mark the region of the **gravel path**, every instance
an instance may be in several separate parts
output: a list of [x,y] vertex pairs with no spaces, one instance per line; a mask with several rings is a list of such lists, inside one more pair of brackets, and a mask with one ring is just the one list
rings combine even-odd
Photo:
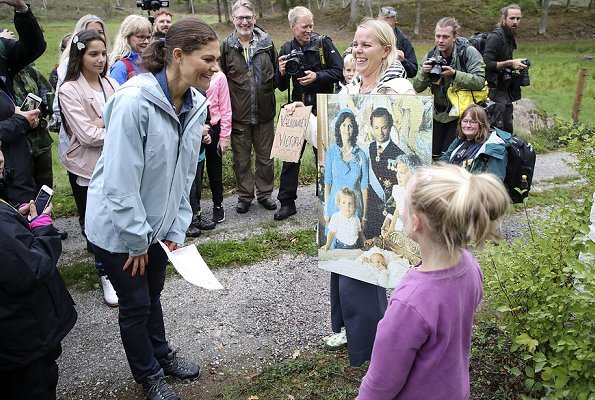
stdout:
[[[180,355],[200,363],[203,374],[198,381],[188,385],[175,384],[176,391],[186,399],[213,399],[220,389],[235,379],[242,379],[255,373],[264,367],[298,354],[322,350],[323,344],[321,338],[330,332],[328,289],[329,273],[317,268],[317,258],[283,255],[276,259],[238,268],[221,269],[214,272],[226,289],[219,291],[208,291],[189,284],[177,276],[167,280],[162,298],[167,334],[173,348],[180,348]],[[143,399],[141,389],[132,379],[120,340],[117,319],[117,309],[110,309],[103,304],[100,290],[88,292],[72,291],[79,314],[78,323],[62,343],[64,351],[59,361],[60,371],[58,393],[59,399]],[[281,222],[272,221],[272,212],[255,203],[247,214],[238,214],[234,212],[235,197],[225,199],[224,206],[227,212],[227,221],[195,241],[240,239],[262,233],[269,228],[284,232],[314,227],[317,220],[313,186],[299,187],[297,216]],[[92,261],[84,247],[84,242],[78,233],[78,223],[74,217],[55,222],[57,226],[68,231],[70,236],[65,242],[61,265],[83,260]],[[574,173],[561,159],[570,158],[566,153],[551,153],[538,156],[534,182],[536,189],[551,177],[570,175]],[[523,227],[522,219],[508,218],[504,225],[507,238],[518,235]],[[206,200],[203,204],[206,213],[211,209]]]

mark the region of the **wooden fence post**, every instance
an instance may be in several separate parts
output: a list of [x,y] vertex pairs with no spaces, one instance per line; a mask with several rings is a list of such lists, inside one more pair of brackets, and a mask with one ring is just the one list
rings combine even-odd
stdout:
[[579,115],[581,106],[581,103],[584,91],[585,82],[585,78],[587,75],[587,68],[579,68],[579,72],[575,97],[573,105],[572,114],[572,118],[575,123],[577,123],[579,119]]

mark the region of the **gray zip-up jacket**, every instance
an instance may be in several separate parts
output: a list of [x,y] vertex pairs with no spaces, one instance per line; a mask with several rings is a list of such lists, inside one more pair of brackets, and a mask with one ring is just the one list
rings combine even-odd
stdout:
[[135,76],[125,83],[107,103],[104,110],[106,130],[103,152],[95,168],[88,191],[86,219],[85,223],[87,237],[95,245],[113,253],[127,253],[132,256],[146,253],[149,246],[159,240],[169,240],[180,244],[184,242],[186,231],[191,221],[192,213],[189,201],[190,189],[195,176],[208,100],[196,90],[191,88],[193,108],[186,113],[182,124],[153,74],[146,73]]

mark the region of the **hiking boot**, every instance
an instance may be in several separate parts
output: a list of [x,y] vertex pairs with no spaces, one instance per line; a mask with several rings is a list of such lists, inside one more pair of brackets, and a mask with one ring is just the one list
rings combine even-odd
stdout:
[[165,376],[163,370],[160,370],[157,374],[149,376],[142,382],[143,390],[147,400],[180,400],[180,397],[176,395],[172,388],[165,380]]
[[192,223],[186,232],[186,236],[189,237],[196,238],[200,236],[201,234],[201,230],[194,225]]
[[239,213],[246,213],[249,211],[251,204],[251,202],[246,201],[239,199],[236,206],[236,212]]
[[198,214],[193,220],[193,225],[197,228],[201,230],[211,230],[215,228],[216,224],[215,222],[209,221],[203,218],[202,214]]
[[222,206],[214,206],[213,208],[213,212],[212,221],[216,223],[221,223],[226,220],[225,219],[225,212]]
[[193,363],[189,362],[177,357],[177,352],[171,350],[170,353],[163,358],[158,360],[159,364],[163,369],[165,375],[174,377],[180,380],[184,383],[188,383],[198,378],[200,374],[200,367]]
[[280,209],[274,215],[274,219],[279,221],[284,220],[291,216],[296,214],[297,212],[296,208],[294,204],[289,204],[291,205],[282,205]]
[[104,300],[107,305],[111,307],[118,307],[119,303],[118,302],[118,298],[115,290],[112,285],[107,276],[103,275],[105,276],[101,276],[101,282],[103,290],[103,294]]

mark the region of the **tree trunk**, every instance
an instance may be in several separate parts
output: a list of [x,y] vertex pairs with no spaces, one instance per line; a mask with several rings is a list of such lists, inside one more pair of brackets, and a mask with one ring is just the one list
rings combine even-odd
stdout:
[[420,30],[421,10],[421,0],[416,0],[416,13],[414,29],[414,33],[415,37],[420,35]]
[[570,11],[570,8],[571,0],[567,0],[566,4],[566,8],[565,11],[568,12]]
[[548,15],[549,7],[550,0],[543,0],[543,4],[541,18],[538,33],[543,36],[546,32],[546,28]]
[[221,23],[222,21],[221,11],[221,7],[220,0],[217,0],[217,8],[218,18],[218,22]]
[[223,0],[223,8],[226,22],[230,22],[229,9],[227,0]]
[[262,0],[257,0],[256,3],[257,3],[258,13],[258,17],[259,19],[263,17],[263,7]]
[[358,0],[351,0],[350,3],[350,12],[349,27],[355,27],[358,21],[357,22],[358,12]]

